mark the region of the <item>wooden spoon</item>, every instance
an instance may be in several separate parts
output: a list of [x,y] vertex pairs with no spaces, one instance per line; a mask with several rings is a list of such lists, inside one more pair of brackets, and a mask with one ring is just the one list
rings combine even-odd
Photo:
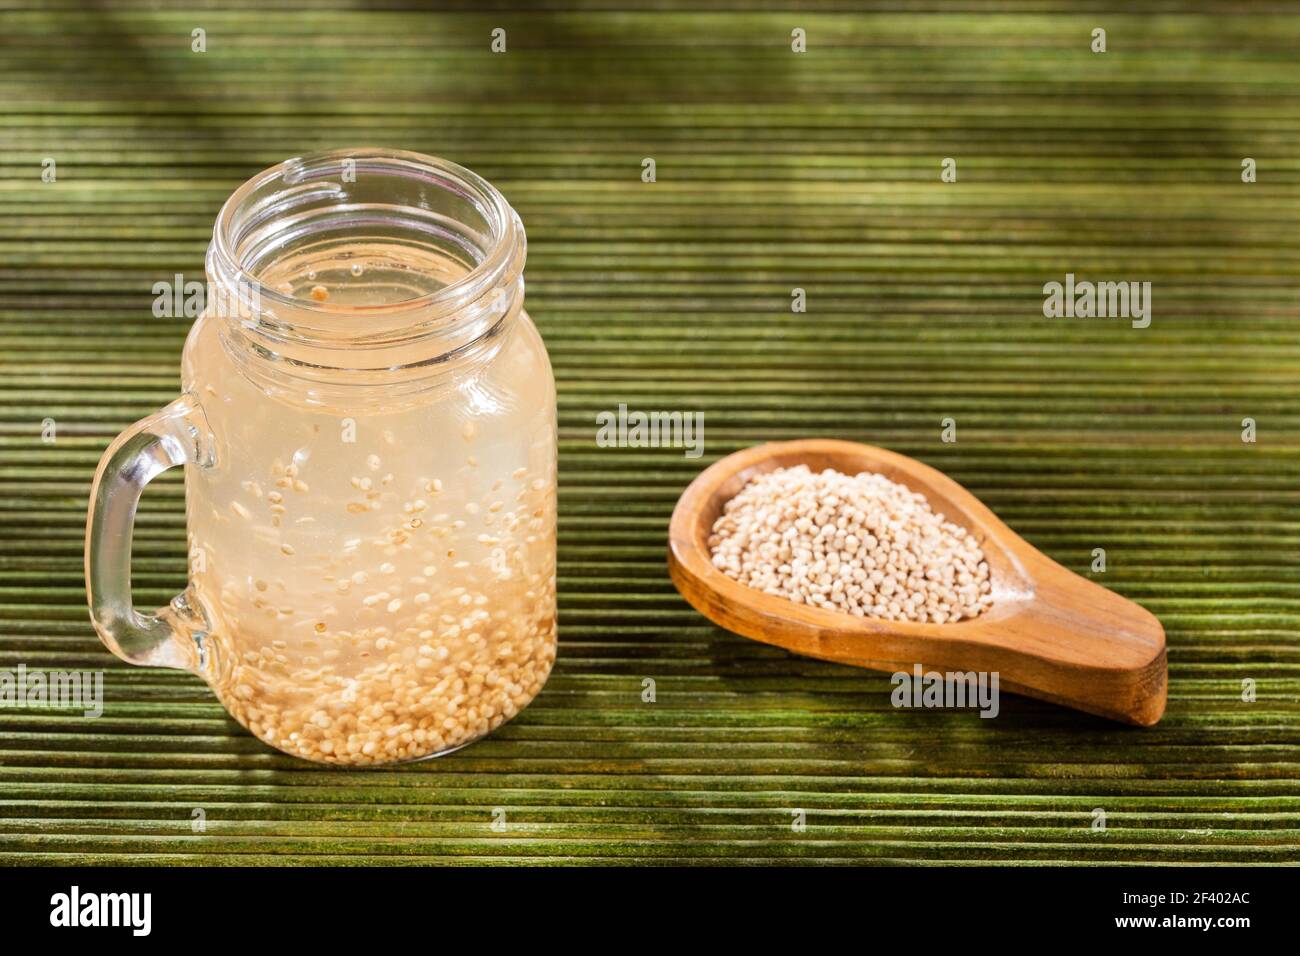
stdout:
[[[725,457],[700,474],[683,493],[670,520],[669,567],[673,582],[688,602],[712,621],[736,633],[812,657],[891,672],[912,672],[915,664],[943,672],[997,672],[1002,688],[1112,719],[1145,726],[1156,724],[1165,710],[1167,682],[1165,635],[1160,622],[1144,608],[1062,567],[1024,541],[963,487],[934,469],[906,456],[854,442],[815,439],[759,445]],[[858,617],[796,603],[740,584],[713,566],[707,540],[726,502],[760,473],[801,463],[816,471],[831,468],[846,474],[873,471],[925,495],[932,509],[970,532],[981,545],[990,569],[993,605],[977,618],[950,624],[924,624]]]

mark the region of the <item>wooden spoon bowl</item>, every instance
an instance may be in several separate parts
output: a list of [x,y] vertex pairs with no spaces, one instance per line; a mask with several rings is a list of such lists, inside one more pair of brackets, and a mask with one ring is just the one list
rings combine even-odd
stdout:
[[[997,672],[1001,688],[1123,722],[1146,726],[1157,723],[1165,710],[1167,682],[1165,638],[1161,623],[1142,607],[1066,569],[1028,544],[963,487],[934,469],[906,456],[854,442],[815,439],[759,445],[725,457],[701,473],[678,499],[669,528],[669,570],[675,586],[692,606],[718,625],[742,635],[816,658],[890,672],[912,672],[914,665],[942,672]],[[925,496],[934,511],[966,529],[981,545],[990,569],[993,606],[976,618],[949,624],[925,624],[859,617],[805,605],[759,591],[735,581],[713,566],[707,540],[725,504],[758,474],[801,463],[816,471],[831,468],[843,473],[876,472]]]

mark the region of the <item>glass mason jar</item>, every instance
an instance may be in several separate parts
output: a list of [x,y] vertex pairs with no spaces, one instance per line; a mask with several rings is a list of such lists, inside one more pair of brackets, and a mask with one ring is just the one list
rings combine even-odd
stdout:
[[[523,308],[525,236],[518,216],[494,187],[463,167],[415,153],[355,149],[289,160],[254,177],[232,195],[219,214],[207,258],[209,299],[187,338],[182,360],[183,397],[124,431],[105,452],[92,487],[86,550],[88,596],[95,628],[110,650],[131,663],[187,668],[205,679],[230,713],[260,739],[292,755],[336,764],[371,764],[444,754],[488,733],[526,706],[545,683],[556,654],[556,418],[554,381],[543,342]],[[140,492],[154,474],[184,463],[191,574],[187,589],[155,614],[140,613],[130,603],[131,531]]]

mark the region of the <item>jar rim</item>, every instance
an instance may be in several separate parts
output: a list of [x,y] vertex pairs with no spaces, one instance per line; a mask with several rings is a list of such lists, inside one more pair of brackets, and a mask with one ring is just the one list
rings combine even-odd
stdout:
[[[360,147],[316,152],[286,159],[250,177],[226,199],[216,219],[211,247],[212,260],[222,276],[236,285],[256,289],[260,304],[280,304],[300,314],[379,316],[418,311],[422,325],[464,307],[485,292],[523,271],[524,237],[520,219],[500,191],[478,173],[448,160],[412,151],[375,147]],[[286,192],[318,183],[321,188],[335,187],[342,193],[343,187],[330,179],[338,177],[351,161],[354,176],[368,172],[399,173],[443,189],[453,189],[470,201],[489,227],[483,256],[467,272],[438,289],[419,296],[382,303],[344,305],[307,299],[264,286],[240,259],[236,244],[240,221],[252,196],[280,181]]]
[[[206,261],[213,290],[205,313],[220,321],[220,341],[240,370],[265,389],[308,393],[318,402],[345,391],[351,401],[372,385],[388,396],[419,392],[496,354],[513,318],[522,312],[526,239],[520,219],[499,191],[479,175],[455,163],[414,152],[377,148],[357,148],[315,153],[287,160],[252,176],[229,197],[218,215]],[[320,301],[262,279],[282,255],[294,256],[306,237],[329,235],[331,228],[346,238],[354,227],[360,241],[375,224],[423,233],[465,269],[446,276],[444,284],[412,297],[369,303]]]

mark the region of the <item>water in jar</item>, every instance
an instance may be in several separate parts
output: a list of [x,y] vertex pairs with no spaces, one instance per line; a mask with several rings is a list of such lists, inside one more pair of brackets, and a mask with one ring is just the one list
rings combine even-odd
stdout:
[[[192,331],[184,362],[185,385],[220,422],[217,469],[187,486],[194,601],[201,606],[211,628],[202,638],[205,675],[229,712],[258,737],[282,750],[317,761],[358,764],[414,759],[449,751],[488,733],[522,709],[542,688],[556,656],[554,390],[542,341],[526,314],[520,313],[492,356],[412,402],[316,407],[269,394],[242,375],[219,340],[219,319],[205,314]],[[425,259],[409,250],[354,245],[345,249],[325,247],[285,260],[259,279],[302,300],[353,305],[413,298],[457,277],[458,263]]]

